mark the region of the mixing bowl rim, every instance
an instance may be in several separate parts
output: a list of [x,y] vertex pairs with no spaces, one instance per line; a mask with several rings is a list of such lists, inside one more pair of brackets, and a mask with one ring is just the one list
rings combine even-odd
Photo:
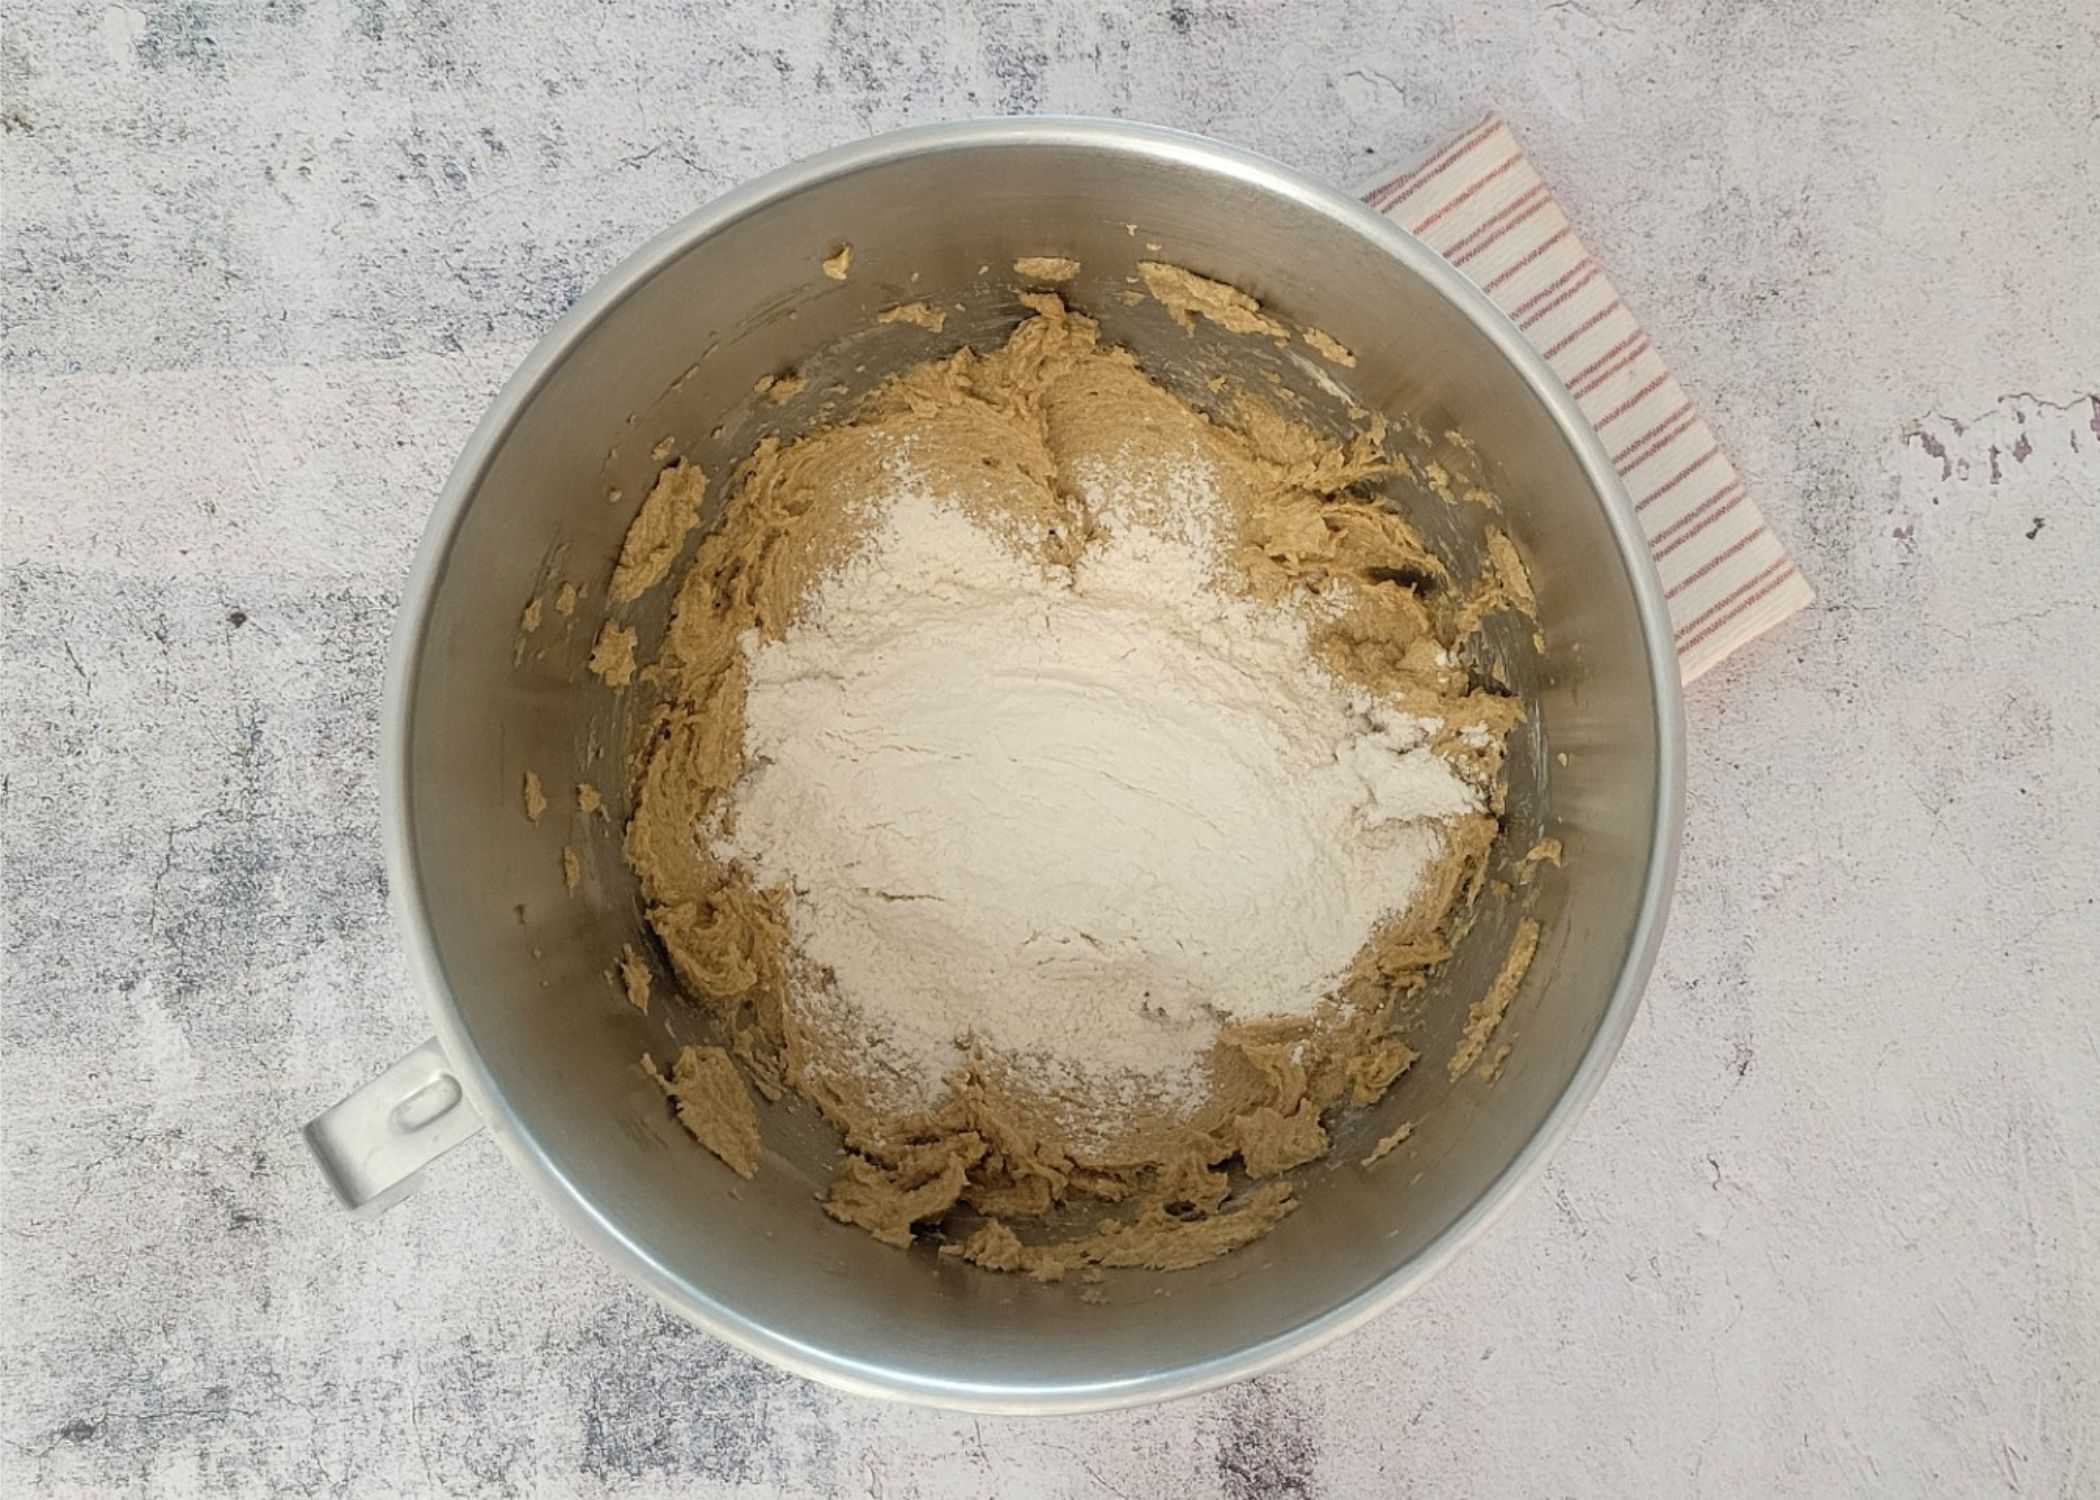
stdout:
[[[1682,817],[1683,727],[1677,664],[1665,600],[1632,506],[1600,441],[1547,363],[1485,294],[1423,243],[1359,202],[1260,154],[1173,129],[1081,116],[958,121],[903,129],[838,147],[782,167],[709,202],[658,234],[605,275],[535,344],[471,434],[444,485],[414,557],[391,642],[384,692],[381,759],[383,843],[394,911],[414,980],[465,1091],[514,1164],[577,1236],[681,1316],[748,1353],[815,1380],[859,1394],[985,1413],[1057,1413],[1115,1408],[1192,1394],[1277,1367],[1358,1327],[1425,1283],[1486,1229],[1543,1170],[1599,1088],[1632,1023],[1655,958],[1674,882]],[[1172,162],[1283,196],[1378,244],[1458,310],[1526,381],[1571,447],[1605,512],[1632,585],[1659,722],[1654,835],[1646,860],[1640,911],[1615,988],[1581,1061],[1542,1125],[1462,1214],[1420,1252],[1360,1291],[1287,1331],[1235,1351],[1114,1381],[965,1382],[853,1360],[758,1323],[657,1262],[596,1207],[586,1187],[565,1175],[521,1121],[475,1044],[451,990],[431,929],[415,854],[410,779],[414,692],[426,632],[452,544],[485,472],[534,396],[608,314],[694,246],[728,226],[818,184],[900,159],[982,147],[1070,147]]]

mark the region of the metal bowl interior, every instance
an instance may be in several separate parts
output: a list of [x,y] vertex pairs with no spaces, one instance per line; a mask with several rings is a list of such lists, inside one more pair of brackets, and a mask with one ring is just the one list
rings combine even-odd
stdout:
[[[1661,929],[1678,835],[1681,742],[1674,656],[1659,591],[1627,503],[1593,434],[1519,333],[1447,265],[1366,210],[1267,161],[1191,137],[1112,122],[1034,121],[935,126],[836,151],[756,182],[672,228],[607,278],[534,351],[470,442],[432,520],[404,604],[388,691],[387,850],[403,931],[443,1042],[505,1150],[579,1234],[674,1309],[714,1333],[791,1369],[859,1391],[987,1411],[1079,1410],[1181,1395],[1268,1367],[1359,1322],[1433,1273],[1537,1170],[1595,1088],[1630,1022]],[[1562,840],[1566,865],[1484,902],[1480,920],[1426,996],[1412,1038],[1425,1058],[1379,1106],[1342,1123],[1332,1157],[1299,1171],[1300,1210],[1259,1244],[1189,1272],[1116,1271],[1088,1291],[984,1273],[920,1247],[900,1253],[825,1219],[814,1201],[838,1155],[832,1131],[792,1102],[764,1111],[765,1161],[755,1182],[737,1180],[683,1134],[635,1063],[704,1029],[676,1002],[634,1011],[607,978],[622,945],[650,946],[618,840],[629,710],[584,673],[596,614],[552,612],[515,661],[520,609],[560,577],[602,587],[664,437],[719,480],[764,429],[791,434],[837,412],[840,393],[961,342],[996,342],[1021,315],[1008,267],[1029,253],[1080,259],[1070,298],[1192,396],[1219,359],[1269,368],[1314,411],[1341,420],[1329,371],[1259,341],[1183,333],[1153,304],[1119,297],[1140,258],[1165,258],[1244,287],[1292,322],[1322,327],[1357,353],[1346,395],[1425,434],[1418,454],[1495,490],[1536,582],[1545,649],[1508,622],[1493,643],[1530,715],[1513,756],[1502,876],[1541,833]],[[1543,923],[1539,954],[1505,1022],[1514,1047],[1496,1082],[1449,1079],[1442,1061],[1505,951],[1522,907]],[[1488,513],[1396,486],[1391,495],[1468,572]],[[950,311],[943,332],[869,325],[878,309],[921,298]],[[780,407],[753,398],[754,383],[792,366],[812,377],[805,393]],[[519,815],[525,771],[541,775],[554,805],[537,826]],[[605,788],[611,820],[577,814],[567,789],[582,780]],[[1369,1145],[1406,1120],[1415,1134],[1375,1168],[1360,1165]],[[640,614],[645,654],[665,622],[666,588]],[[560,883],[562,846],[582,852],[584,880],[572,897]],[[846,282],[819,274],[819,262],[846,241],[855,252]]]

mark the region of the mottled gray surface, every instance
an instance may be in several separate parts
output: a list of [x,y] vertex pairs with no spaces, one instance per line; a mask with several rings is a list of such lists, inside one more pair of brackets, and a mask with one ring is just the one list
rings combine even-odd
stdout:
[[[1960,7],[1925,4],[1164,5],[1105,20],[1088,4],[588,5],[278,0],[75,6],[6,4],[4,79],[5,751],[0,1492],[1313,1496],[1875,1493],[2090,1495],[2100,1489],[2100,910],[2100,595],[2099,14],[2088,0]],[[1737,459],[1823,598],[1820,607],[1699,684],[1690,701],[1692,799],[1683,890],[1648,1003],[1610,1082],[1542,1187],[1423,1296],[1282,1375],[1160,1410],[1051,1422],[976,1420],[868,1405],[774,1374],[668,1319],[570,1242],[483,1140],[447,1159],[422,1197],[368,1227],[339,1218],[304,1159],[297,1123],[425,1034],[384,914],[372,764],[382,648],[411,546],[450,456],[526,341],[640,238],[731,183],[808,149],[902,123],[982,111],[1101,110],[1208,130],[1349,183],[1493,106],[1504,110]]]

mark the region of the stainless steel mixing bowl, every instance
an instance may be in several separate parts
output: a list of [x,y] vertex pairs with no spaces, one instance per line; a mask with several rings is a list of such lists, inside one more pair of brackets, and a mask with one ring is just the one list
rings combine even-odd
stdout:
[[[915,129],[826,153],[735,191],[656,238],[596,286],[531,353],[469,441],[435,509],[405,593],[385,692],[384,832],[398,922],[437,1037],[308,1127],[320,1164],[349,1204],[377,1209],[403,1194],[428,1159],[483,1125],[577,1235],[694,1324],[780,1365],[855,1391],[978,1410],[1046,1412],[1132,1404],[1195,1391],[1272,1367],[1352,1328],[1421,1284],[1499,1213],[1572,1128],[1630,1025],[1664,920],[1679,833],[1682,739],[1675,657],[1661,593],[1628,502],[1601,446],[1546,365],[1484,295],[1424,246],[1353,201],[1266,160],[1188,135],[1106,121],[1022,120]],[[1542,832],[1563,841],[1566,866],[1486,896],[1478,923],[1422,1002],[1413,1037],[1425,1058],[1378,1107],[1342,1124],[1332,1157],[1298,1172],[1302,1209],[1257,1245],[1190,1272],[1113,1271],[1092,1294],[978,1271],[921,1246],[901,1253],[823,1218],[815,1201],[837,1155],[831,1131],[794,1103],[766,1110],[763,1170],[741,1183],[684,1136],[635,1062],[701,1030],[664,981],[646,1018],[619,999],[606,975],[623,944],[650,947],[619,847],[625,704],[582,674],[594,611],[547,618],[515,662],[521,608],[558,578],[583,578],[596,600],[664,436],[719,479],[764,428],[795,432],[888,371],[966,340],[997,341],[1019,316],[1008,263],[1030,253],[1080,259],[1071,297],[1194,397],[1225,345],[1120,297],[1137,260],[1157,255],[1247,288],[1287,320],[1324,329],[1358,353],[1346,387],[1357,403],[1407,420],[1418,457],[1493,486],[1535,578],[1546,649],[1508,620],[1492,642],[1531,715],[1513,750],[1504,875]],[[1514,1047],[1497,1081],[1450,1080],[1442,1061],[1527,908],[1545,933],[1504,1028]],[[1401,485],[1392,494],[1465,569],[1488,513]],[[1264,364],[1316,420],[1338,420],[1339,402],[1316,365],[1242,338],[1229,357]],[[880,308],[922,298],[950,313],[945,331],[868,327]],[[813,377],[805,393],[779,408],[752,397],[754,382],[794,365]],[[595,824],[572,809],[576,781],[604,787],[614,816]],[[552,805],[537,825],[519,811],[524,772],[542,776]],[[573,897],[560,888],[561,846],[582,850],[585,879]],[[1402,1120],[1415,1134],[1375,1168],[1360,1159]],[[850,279],[824,277],[819,262],[850,241]],[[642,617],[645,653],[662,627],[666,588]]]

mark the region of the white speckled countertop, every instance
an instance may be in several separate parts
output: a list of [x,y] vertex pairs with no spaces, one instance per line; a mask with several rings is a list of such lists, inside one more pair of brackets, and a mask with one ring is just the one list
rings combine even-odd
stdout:
[[[2094,1495],[2100,1488],[2100,568],[2100,13],[2086,0],[1966,7],[1925,3],[1164,4],[1105,20],[1094,3],[419,5],[397,0],[30,4],[0,36],[0,375],[4,375],[4,970],[0,970],[0,1493],[34,1494],[1176,1496],[1927,1494]],[[445,1160],[423,1195],[368,1226],[339,1217],[305,1158],[298,1123],[426,1034],[384,914],[373,762],[381,658],[409,552],[455,448],[526,344],[614,259],[701,200],[803,151],[908,122],[997,110],[1111,112],[1209,131],[1347,184],[1494,106],[1504,112],[1711,421],[1821,596],[1819,607],[1700,682],[1690,696],[1691,800],[1683,885],[1654,985],[1615,1073],[1542,1186],[1422,1296],[1283,1374],[1166,1408],[1055,1422],[977,1420],[862,1403],[771,1372],[669,1319],[568,1240],[483,1138]]]

